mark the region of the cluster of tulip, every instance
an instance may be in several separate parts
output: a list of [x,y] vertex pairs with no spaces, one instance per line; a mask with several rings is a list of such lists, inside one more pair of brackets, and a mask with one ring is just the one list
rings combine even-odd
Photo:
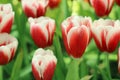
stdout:
[[[64,20],[61,24],[61,28],[63,41],[67,52],[69,55],[75,58],[80,58],[83,54],[87,46],[90,42],[92,38],[93,38],[96,44],[100,51],[111,52],[113,52],[116,48],[120,39],[120,21],[118,20],[113,20],[105,19],[107,20],[102,19],[96,20],[93,23],[91,18],[89,17],[75,16],[71,16]],[[51,50],[44,50],[43,48],[47,47],[52,45],[54,35],[56,27],[55,20],[48,17],[42,16],[45,15],[46,9],[49,5],[50,8],[54,8],[58,6],[60,2],[60,0],[43,0],[45,1],[39,0],[28,0],[30,1],[25,0],[21,0],[22,6],[25,13],[29,19],[28,19],[30,26],[30,33],[34,42],[34,43],[40,48],[36,50],[32,59],[32,71],[34,76],[36,80],[52,80],[52,78],[57,63],[57,59],[56,58]],[[17,39],[10,35],[10,30],[13,22],[14,14],[14,13],[10,4],[4,4],[0,5],[0,53],[0,65],[6,64],[13,59],[14,56],[17,48],[18,43]],[[91,5],[94,7],[95,11],[98,16],[104,16],[108,15],[112,8],[114,1],[115,0],[90,0]],[[118,65],[119,69],[120,71],[120,65]],[[115,1],[119,3],[119,0]]]
[[16,38],[9,34],[12,26],[12,24],[14,20],[14,11],[13,13],[11,4],[7,4],[3,5],[5,4],[0,4],[0,65],[4,65],[8,63],[12,60],[15,55],[16,50],[18,45],[18,42]]

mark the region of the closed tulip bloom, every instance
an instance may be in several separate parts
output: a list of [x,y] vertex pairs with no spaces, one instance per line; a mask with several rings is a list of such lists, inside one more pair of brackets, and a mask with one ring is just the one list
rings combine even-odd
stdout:
[[100,51],[113,52],[116,48],[118,44],[120,32],[120,21],[116,20],[118,21],[108,20],[101,19],[94,21],[93,25],[92,30],[93,37],[97,46],[100,50]]
[[32,19],[34,18],[29,18],[30,26],[30,32],[33,39],[36,45],[39,47],[46,48],[44,47],[51,46],[52,45],[53,39],[54,34],[56,26],[55,28],[55,21],[52,19],[48,17],[38,17],[40,18],[36,18]]
[[25,13],[28,17],[35,17],[33,18],[45,15],[47,4],[48,6],[48,0],[22,0],[22,6]]
[[120,7],[120,0],[116,0],[117,5],[119,5]]
[[53,74],[54,76],[54,71],[56,66],[57,60],[52,51],[50,50],[45,50],[41,48],[40,48],[36,50],[32,59],[32,71],[34,76],[36,80],[52,80]]
[[49,2],[48,6],[51,8],[55,8],[56,7],[60,4],[61,0],[49,0]]
[[100,17],[109,15],[109,13],[110,13],[114,3],[114,0],[90,0],[90,2],[94,9],[98,17],[99,16]]
[[67,53],[71,56],[75,58],[80,58],[83,54],[90,40],[90,35],[91,37],[90,33],[91,35],[90,30],[91,24],[92,22],[90,17],[73,16],[70,17],[63,21],[61,25],[62,31],[62,35],[64,43]]
[[11,61],[13,58],[15,54],[18,44],[18,43],[17,39],[10,35],[6,33],[0,33],[0,65],[4,65]]
[[0,4],[0,33],[7,32],[5,33],[10,33],[13,21],[14,21],[14,11],[13,13],[11,4]]

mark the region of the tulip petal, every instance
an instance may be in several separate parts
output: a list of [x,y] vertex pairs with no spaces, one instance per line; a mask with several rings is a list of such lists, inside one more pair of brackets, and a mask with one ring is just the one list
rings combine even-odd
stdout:
[[71,51],[71,54],[70,55],[76,58],[77,58],[81,57],[85,50],[88,44],[89,38],[89,31],[87,27],[83,25],[79,27],[75,27],[71,28],[71,29],[68,33],[67,39],[68,45]]

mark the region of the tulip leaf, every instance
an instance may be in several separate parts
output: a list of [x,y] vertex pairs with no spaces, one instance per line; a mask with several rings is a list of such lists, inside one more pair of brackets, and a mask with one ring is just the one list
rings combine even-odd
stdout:
[[11,76],[10,80],[16,80],[17,77],[21,69],[23,57],[23,53],[22,52],[18,54],[13,67]]
[[92,75],[88,75],[84,77],[79,80],[90,80],[92,77]]
[[79,80],[79,65],[82,60],[83,59],[77,60],[74,59],[73,62],[72,60],[68,68],[68,72],[66,78],[66,80]]
[[3,80],[3,71],[1,70],[3,70],[1,65],[0,67],[0,80]]
[[22,70],[20,72],[19,78],[23,78],[24,77],[30,73],[32,72],[31,65],[29,65]]

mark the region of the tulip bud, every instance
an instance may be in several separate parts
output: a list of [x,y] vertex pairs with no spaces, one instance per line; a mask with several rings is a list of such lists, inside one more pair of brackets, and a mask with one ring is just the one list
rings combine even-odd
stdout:
[[54,8],[58,6],[60,4],[61,0],[49,0],[49,4],[48,4],[50,8]]
[[120,29],[120,21],[116,20],[118,21],[108,20],[99,19],[99,20],[94,21],[93,25],[92,30],[93,37],[97,46],[101,51],[112,52],[116,49],[117,46],[119,41]]
[[90,0],[90,2],[94,9],[98,17],[99,16],[100,17],[109,15],[109,13],[110,13],[114,3],[114,0]]
[[120,6],[120,0],[116,0],[116,4]]
[[18,44],[18,43],[17,39],[10,35],[6,33],[1,33],[0,36],[0,65],[4,65],[11,61],[13,58],[15,54]]
[[90,30],[91,25],[92,21],[91,18],[87,17],[83,18],[85,17],[76,16],[72,16],[63,21],[61,25],[62,31],[62,35],[65,47],[69,55],[73,56],[74,58],[78,58],[82,56],[90,40],[91,35]]
[[52,45],[54,32],[55,32],[55,21],[54,20],[47,17],[41,17],[37,18],[34,18],[36,19],[30,18],[29,17],[30,27],[30,32],[33,39],[36,45],[39,47],[45,48],[46,47]]
[[14,11],[13,13],[11,4],[0,4],[0,33],[7,32],[5,33],[10,33],[10,32],[14,18]]
[[35,17],[33,18],[45,15],[47,4],[48,6],[48,0],[22,0],[21,3],[22,1],[22,6],[25,13],[28,17]]
[[56,66],[57,60],[55,56],[54,56],[52,51],[50,50],[45,50],[41,48],[36,50],[34,55],[32,59],[32,71],[34,76],[36,80],[52,80],[53,74],[54,76],[54,71]]

